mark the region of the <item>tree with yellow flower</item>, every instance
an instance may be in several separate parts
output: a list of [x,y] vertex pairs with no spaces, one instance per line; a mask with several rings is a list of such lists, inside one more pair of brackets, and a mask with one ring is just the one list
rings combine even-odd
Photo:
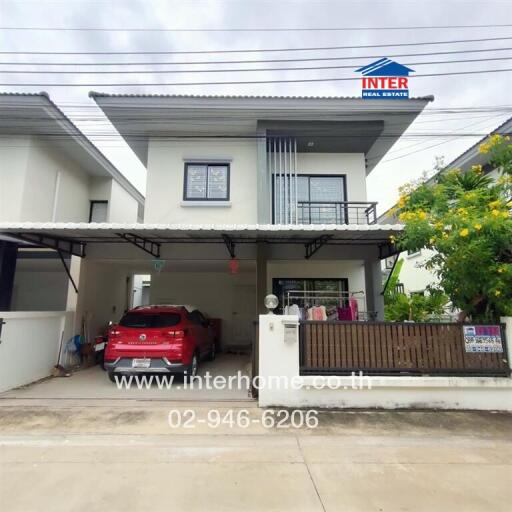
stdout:
[[424,248],[434,249],[433,256],[424,264],[438,276],[440,289],[451,299],[453,305],[461,310],[461,319],[470,318],[474,321],[497,322],[500,316],[512,314],[512,145],[506,137],[496,134],[490,137],[480,146],[479,151],[484,154],[489,154],[491,164],[500,170],[501,176],[495,181],[484,174],[481,166],[475,166],[465,172],[455,169],[440,173],[434,184],[423,183],[403,194],[398,205],[398,218],[406,225],[403,233],[395,242],[400,250],[417,250]]

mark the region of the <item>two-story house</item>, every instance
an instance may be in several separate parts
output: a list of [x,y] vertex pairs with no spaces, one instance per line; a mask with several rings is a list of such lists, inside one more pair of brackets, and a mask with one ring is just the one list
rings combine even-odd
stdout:
[[293,305],[306,316],[313,306],[325,306],[330,311],[346,307],[351,298],[358,306],[358,319],[383,318],[382,282],[380,261],[394,250],[388,239],[399,227],[376,224],[378,205],[367,198],[366,177],[432,99],[428,97],[399,101],[365,100],[359,98],[129,95],[90,94],[148,170],[144,224],[124,222],[99,225],[78,223],[0,226],[4,234],[27,236],[49,236],[72,243],[68,251],[83,258],[78,286],[78,315],[86,321],[90,335],[99,333],[109,320],[117,320],[124,309],[130,306],[130,279],[137,274],[151,274],[150,303],[192,304],[222,323],[222,345],[250,345],[257,314],[265,311],[263,298],[271,292],[278,296],[280,311]]
[[336,303],[340,298],[357,297],[362,318],[383,316],[380,261],[390,250],[388,243],[393,228],[376,225],[377,205],[368,201],[365,178],[432,98],[428,97],[404,101],[366,100],[353,98],[126,95],[90,93],[148,170],[144,227],[130,229],[130,233],[160,244],[158,271],[151,267],[151,256],[117,245],[115,254],[135,271],[152,273],[150,299],[152,303],[192,303],[223,322],[224,344],[249,344],[256,313],[264,311],[263,297],[272,291],[279,297],[281,309],[296,302],[300,306]]

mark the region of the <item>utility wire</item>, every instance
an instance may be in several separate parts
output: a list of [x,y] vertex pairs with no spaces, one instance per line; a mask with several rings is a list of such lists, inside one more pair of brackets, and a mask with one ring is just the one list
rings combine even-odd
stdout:
[[[206,82],[191,82],[135,83],[66,83],[59,82],[53,83],[0,83],[0,86],[11,87],[129,87],[152,86],[202,86],[225,85],[242,85],[263,84],[286,83],[336,82],[360,80],[360,77],[331,77],[327,78],[293,79],[259,80],[245,81],[228,81]],[[512,71],[512,67],[511,68],[499,69],[479,70],[423,74],[417,74],[412,77],[414,78],[445,76],[498,73]]]
[[[275,96],[256,96],[244,95],[240,96],[206,95],[142,94],[125,94],[113,95],[113,97],[133,97],[139,99],[158,97],[164,99],[182,98],[197,99],[231,98],[236,99],[257,98],[268,99],[305,99],[342,100],[347,98],[342,97],[322,96],[313,97]],[[482,114],[494,112],[499,113],[507,113],[512,112],[512,103],[492,106],[452,107],[436,107],[430,105],[422,111],[421,117],[434,116],[441,116],[457,114]],[[0,92],[0,98],[7,97],[13,100],[8,102],[9,107],[23,107],[27,109],[40,110],[41,104],[28,104],[23,101],[14,101],[19,97],[36,95],[42,93],[18,93]],[[92,103],[79,103],[62,101],[58,103],[69,111],[75,108],[74,118],[83,115],[88,115],[87,111],[99,112],[99,107]],[[214,120],[244,120],[255,119],[250,115],[236,111],[231,115],[227,116],[215,115]],[[404,111],[388,110],[385,115],[392,116],[409,116],[411,111]],[[173,116],[173,120],[182,121],[188,121],[194,118],[193,114],[187,112],[186,116]],[[151,104],[137,103],[129,106],[131,110],[151,108]],[[360,113],[348,112],[343,114],[343,118],[360,117]],[[174,108],[159,105],[152,107],[160,112]],[[295,118],[299,119],[303,114],[291,112],[286,117],[291,119]],[[112,104],[107,107],[114,110],[125,106]],[[141,119],[141,115],[136,117],[122,117],[122,119]],[[194,117],[202,119],[204,114],[198,114]],[[383,105],[378,109],[387,110]],[[79,115],[78,110],[86,112]],[[112,96],[106,93],[106,99]],[[157,121],[152,115],[150,119]],[[391,103],[390,109],[395,107]],[[97,94],[101,97],[101,93],[92,93]],[[161,120],[166,121],[165,117]]]
[[346,50],[391,47],[417,46],[430,45],[453,44],[460,43],[511,40],[512,36],[501,37],[453,40],[400,43],[391,43],[375,45],[361,45],[339,46],[315,47],[291,48],[280,48],[232,50],[194,50],[152,51],[117,51],[79,52],[41,51],[0,51],[0,54],[19,54],[42,55],[149,55],[172,54],[206,54],[229,53],[246,53],[279,52],[311,51],[330,50]]
[[[41,66],[124,66],[147,65],[155,66],[166,65],[199,65],[222,64],[247,64],[270,63],[298,62],[321,61],[357,60],[380,59],[383,55],[370,55],[367,56],[318,57],[285,59],[233,60],[207,61],[179,61],[157,62],[62,62],[14,62],[10,61],[4,62],[0,62],[0,65]],[[398,54],[390,55],[388,58],[392,59],[404,57],[415,57],[445,55],[488,52],[512,51],[512,47],[503,47],[501,48],[496,48],[465,50],[458,50],[438,52],[431,52]]]
[[[202,134],[150,135],[156,140],[207,140],[211,139],[224,140],[265,140],[272,137],[265,135],[238,134],[234,135],[226,133],[222,134],[218,134],[200,133]],[[389,133],[380,135],[379,138],[388,138],[395,139],[399,137],[403,139],[431,138],[460,137],[484,137],[490,134],[487,132],[472,132],[460,133],[456,132],[434,133],[415,133],[405,134],[400,132],[398,133]],[[373,140],[376,135],[367,135],[363,133],[352,133],[348,135],[342,134],[325,134],[314,132],[309,132],[295,133],[294,131],[293,136],[299,138],[334,139],[368,139]],[[24,131],[21,127],[16,127],[20,130],[18,134],[31,135],[53,138],[70,138],[70,133],[54,132],[42,132],[31,127],[26,127],[32,129]],[[119,136],[111,132],[91,132],[90,130],[86,136],[98,139],[107,139],[118,140]],[[125,133],[124,137],[134,140],[141,139],[147,139],[148,134],[143,132],[134,132],[130,133]]]
[[[64,116],[57,116],[50,119],[45,115],[36,116],[6,116],[2,115],[1,119],[3,123],[14,121],[18,123],[23,122],[28,122],[40,128],[46,124],[51,125],[56,121],[65,121],[70,119]],[[466,117],[459,117],[443,119],[415,120],[414,126],[423,124],[440,123],[448,123],[456,121],[465,121],[481,119],[490,119],[512,114],[512,110],[511,111],[487,113],[482,115]],[[168,125],[168,119],[163,119],[148,115],[135,117],[131,116],[119,118],[115,118],[116,126],[131,125],[135,122],[140,122],[151,121],[153,126]],[[109,127],[112,125],[105,116],[99,115],[85,115],[76,114],[71,117],[78,122],[89,123],[94,123],[95,127],[102,125]],[[211,122],[203,121],[196,121],[195,118],[177,118],[173,116],[173,122],[186,122],[186,127],[211,126]],[[392,120],[385,123],[387,127],[402,127],[405,123],[399,119],[397,123]],[[220,118],[214,117],[212,122],[219,122],[229,120],[229,118]],[[290,121],[301,119],[296,117],[286,116]],[[351,121],[344,116],[343,116],[343,121]],[[410,112],[406,114],[410,116]]]
[[[72,71],[50,70],[0,70],[0,73],[7,74],[60,74],[79,75],[106,74],[110,75],[121,74],[169,74],[212,73],[266,72],[283,71],[298,71],[342,69],[354,69],[355,65],[335,65],[333,66],[285,67],[255,68],[207,69],[154,70],[120,70],[98,71]],[[497,57],[477,59],[438,61],[407,63],[406,66],[413,66],[447,64],[457,64],[494,61],[507,61],[512,60],[512,57]]]
[[136,27],[124,28],[82,27],[46,27],[34,26],[30,27],[10,26],[1,26],[0,30],[9,31],[67,31],[71,32],[80,31],[103,32],[320,32],[356,31],[367,30],[375,31],[394,30],[417,30],[475,28],[503,28],[512,27],[512,24],[483,24],[481,25],[442,25],[420,26],[412,26],[402,27],[398,26],[378,27],[328,27],[296,28],[292,27],[272,28],[254,28],[250,27],[244,28],[140,28]]
[[[390,158],[386,158],[382,163],[399,159],[404,158],[413,154],[428,150],[433,147],[444,144],[453,140],[454,139],[447,137],[442,142],[425,147],[421,147],[429,143],[432,141],[422,141],[410,144],[402,148],[377,155],[368,160],[378,160],[383,157],[392,155],[406,151],[407,153],[398,155]],[[462,130],[484,124],[490,123],[491,120],[497,118],[494,114],[493,116],[487,116],[485,119],[470,123],[451,131],[450,133],[457,133],[458,130]],[[417,149],[412,151],[408,151],[413,147],[420,147]]]

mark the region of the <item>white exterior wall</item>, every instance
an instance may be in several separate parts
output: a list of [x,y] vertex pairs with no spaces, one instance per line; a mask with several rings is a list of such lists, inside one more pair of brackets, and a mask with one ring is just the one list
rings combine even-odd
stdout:
[[92,341],[95,336],[102,334],[110,321],[115,322],[119,321],[125,310],[129,308],[129,295],[130,291],[127,280],[131,271],[121,266],[84,259],[80,264],[79,293],[76,308],[75,330],[80,333],[84,320],[87,329],[88,341]]
[[27,168],[28,154],[28,150],[30,143],[30,137],[8,136],[0,136],[0,219],[7,222],[20,220],[21,214],[22,201],[21,201]]
[[[63,347],[72,335],[72,320],[73,313],[57,312],[41,312],[35,313],[13,312],[2,312],[2,317],[6,322],[2,329],[0,349],[0,392],[31,383],[37,380],[50,376],[54,365],[58,363],[59,348],[62,339]],[[64,350],[60,361],[66,363],[66,354]]]
[[91,177],[89,188],[89,197],[91,201],[110,201],[112,190],[112,184],[113,180],[107,177]]
[[438,282],[438,280],[432,271],[428,270],[423,266],[426,260],[430,258],[434,253],[434,251],[427,249],[423,249],[418,254],[408,255],[405,253],[401,254],[400,259],[404,262],[401,268],[399,278],[399,282],[404,284],[405,293],[417,292],[421,292],[425,290],[427,286],[432,285]]
[[136,223],[138,215],[138,201],[133,197],[115,181],[111,179],[111,193],[109,201],[108,218],[108,222],[115,223]]
[[[230,141],[195,140],[191,141],[150,140],[148,151],[148,170],[145,217],[145,223],[181,223],[188,224],[221,223],[253,224],[257,223],[257,147],[255,141],[237,140]],[[223,159],[230,160],[230,205],[194,206],[190,200],[186,204],[183,200],[184,174],[185,160],[202,160],[209,159],[216,160]]]
[[[366,377],[361,381],[351,377],[299,376],[299,352],[298,329],[293,340],[284,340],[284,323],[294,324],[299,320],[296,316],[261,315],[259,331],[259,367],[260,385],[258,399],[260,407],[269,406],[311,408],[323,407],[330,408],[382,408],[387,409],[408,408],[461,409],[490,410],[512,410],[512,379],[504,377]],[[511,335],[508,321],[507,328],[510,340]]]
[[[182,223],[189,224],[212,223],[257,223],[257,144],[254,140],[214,141],[186,141],[150,140],[148,151],[148,163],[147,198],[145,214],[145,223]],[[212,203],[200,204],[183,200],[184,174],[185,162],[195,160],[223,160],[230,161],[230,197],[229,204]],[[333,174],[346,176],[347,192],[347,201],[366,201],[366,179],[364,153],[299,153],[297,157],[298,174]]]
[[109,202],[109,210],[107,222],[137,222],[138,202],[125,189],[110,177],[92,176],[71,160],[43,140],[32,137],[2,137],[0,139],[0,220],[5,221],[72,222],[89,222],[90,200],[105,200]]
[[27,166],[26,182],[24,186],[21,213],[21,221],[87,222],[89,213],[89,175],[73,162],[63,156],[43,141],[33,138],[31,143]]
[[[246,272],[234,275],[229,274],[228,261],[226,261],[226,272],[171,272],[153,273],[151,277],[150,304],[182,304],[194,306],[212,318],[221,318],[222,324],[221,347],[225,348],[230,345],[250,345],[254,323],[257,319],[256,308],[256,272]],[[167,265],[172,268],[172,260]]]
[[347,201],[367,201],[366,184],[365,157],[363,153],[299,153],[297,157],[298,174],[331,174],[336,175],[341,174],[346,176]]

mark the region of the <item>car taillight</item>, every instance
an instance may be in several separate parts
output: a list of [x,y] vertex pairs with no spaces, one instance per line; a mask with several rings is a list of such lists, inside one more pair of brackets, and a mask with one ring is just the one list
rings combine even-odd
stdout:
[[183,330],[171,330],[167,331],[167,330],[163,332],[164,336],[175,339],[176,338],[183,338],[187,335],[187,330],[185,329]]
[[121,334],[122,333],[118,330],[113,329],[109,331],[109,337],[115,338],[120,336]]

